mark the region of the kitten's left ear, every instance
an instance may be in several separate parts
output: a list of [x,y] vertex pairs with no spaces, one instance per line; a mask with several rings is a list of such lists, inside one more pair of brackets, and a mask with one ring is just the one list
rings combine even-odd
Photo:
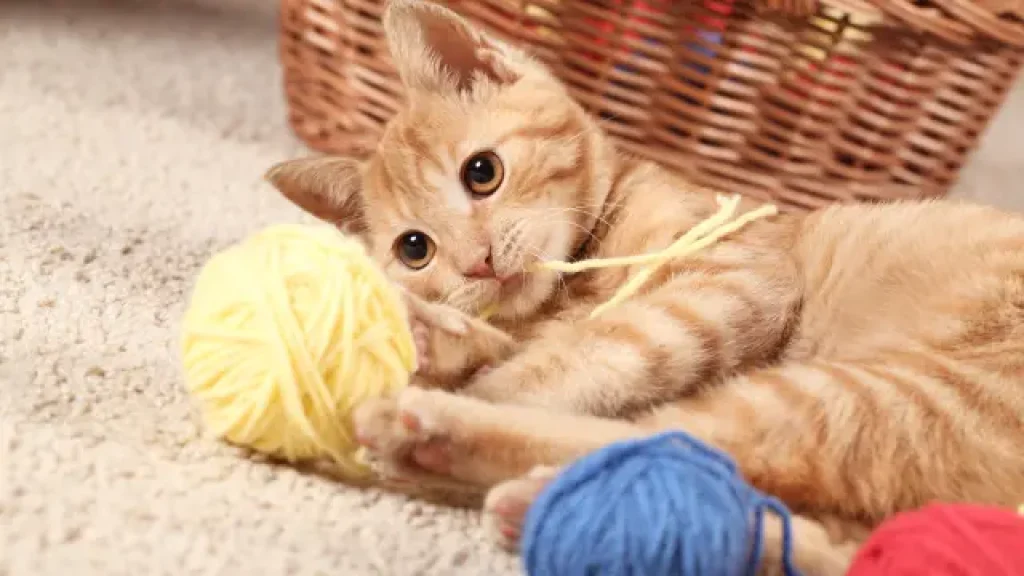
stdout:
[[390,0],[382,19],[388,46],[402,82],[408,89],[439,92],[464,90],[483,78],[499,84],[513,83],[529,71],[543,71],[543,66],[518,49],[490,36],[448,8],[425,0]]
[[361,164],[353,158],[325,156],[294,159],[278,163],[266,172],[265,179],[294,204],[321,220],[334,224],[346,232],[360,234],[366,231],[365,213],[361,191]]

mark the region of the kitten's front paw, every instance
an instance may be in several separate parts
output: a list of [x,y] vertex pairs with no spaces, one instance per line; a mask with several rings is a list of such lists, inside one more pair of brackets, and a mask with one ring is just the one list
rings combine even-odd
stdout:
[[420,375],[426,375],[430,373],[431,365],[430,328],[421,322],[413,319],[411,327],[417,356],[416,363],[416,373]]
[[355,431],[358,442],[367,449],[373,466],[380,475],[387,478],[407,480],[422,480],[424,476],[446,476],[450,473],[452,454],[451,432],[457,425],[438,406],[439,401],[432,396],[444,393],[411,387],[402,391],[396,399],[385,398],[368,400],[357,407],[353,415]]
[[469,329],[467,318],[459,311],[451,307],[427,302],[410,293],[406,293],[406,303],[409,314],[410,327],[412,332],[417,353],[417,372],[428,377],[439,367],[435,359],[440,350],[435,350],[434,342],[443,335],[458,337],[465,336]]
[[357,438],[380,473],[389,477],[412,481],[453,480],[468,486],[490,486],[523,474],[537,464],[538,454],[545,454],[544,445],[538,446],[528,433],[530,424],[514,416],[514,407],[497,406],[477,399],[440,390],[409,387],[401,391],[396,399],[381,399],[364,402],[354,412],[354,424]]

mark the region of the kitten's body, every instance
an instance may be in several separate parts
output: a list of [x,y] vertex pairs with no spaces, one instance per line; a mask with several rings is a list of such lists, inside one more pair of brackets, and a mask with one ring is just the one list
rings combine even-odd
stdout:
[[[987,208],[942,202],[830,208],[807,215],[785,214],[752,224],[692,257],[671,262],[634,297],[594,319],[587,315],[638,268],[610,268],[568,276],[527,269],[538,260],[626,256],[658,251],[716,209],[713,192],[696,189],[648,163],[619,156],[594,124],[545,71],[526,57],[482,35],[445,10],[416,2],[394,0],[384,21],[396,60],[410,94],[410,106],[390,122],[378,151],[366,164],[338,158],[291,161],[276,168],[270,177],[286,195],[315,214],[361,234],[385,271],[412,293],[422,359],[421,386],[362,407],[356,418],[359,433],[387,471],[428,481],[441,478],[492,491],[487,503],[513,543],[523,508],[547,476],[523,477],[537,465],[557,466],[609,442],[666,428],[681,428],[730,452],[750,481],[812,519],[832,518],[869,527],[893,514],[935,500],[965,500],[1013,506],[1024,494],[1024,306],[1024,219]],[[851,549],[831,547],[818,526],[801,518],[800,562],[809,573],[842,574]],[[460,181],[468,156],[493,149],[505,175],[495,190],[475,197]],[[409,229],[432,238],[431,259],[421,267],[395,256]],[[496,301],[499,305],[490,326],[470,317]]]

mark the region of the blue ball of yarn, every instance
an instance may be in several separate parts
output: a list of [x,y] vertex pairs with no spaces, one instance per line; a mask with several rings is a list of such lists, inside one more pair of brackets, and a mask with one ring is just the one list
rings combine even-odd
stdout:
[[742,480],[731,458],[682,432],[667,432],[652,437],[613,444],[584,457],[569,466],[544,489],[527,513],[523,529],[522,550],[524,567],[530,576],[627,576],[734,576],[755,574],[761,558],[763,515],[767,508],[782,516],[784,527],[783,569],[788,576],[798,574],[791,561],[789,512],[778,500],[765,496]]

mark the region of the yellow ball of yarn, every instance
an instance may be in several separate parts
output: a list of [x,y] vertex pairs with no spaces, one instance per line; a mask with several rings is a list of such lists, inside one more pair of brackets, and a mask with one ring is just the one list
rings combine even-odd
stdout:
[[182,349],[186,387],[196,400],[207,426],[217,437],[291,462],[328,457],[337,462],[345,473],[362,476],[368,468],[359,460],[349,412],[364,398],[388,393],[406,385],[417,360],[402,296],[355,240],[325,226],[277,225],[258,233],[212,257],[198,276],[183,324]]

